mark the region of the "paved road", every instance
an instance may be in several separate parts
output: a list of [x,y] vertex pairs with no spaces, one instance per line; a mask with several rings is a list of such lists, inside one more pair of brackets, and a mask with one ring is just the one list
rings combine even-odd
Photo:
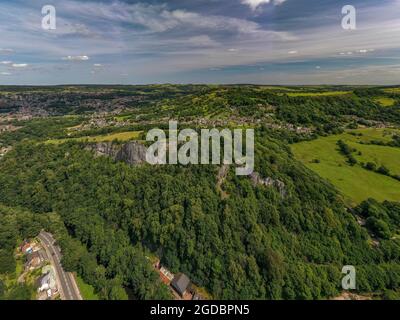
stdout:
[[82,300],[79,290],[74,277],[71,273],[64,271],[61,265],[61,254],[60,250],[58,246],[54,245],[55,241],[52,235],[49,233],[42,231],[38,237],[47,253],[49,257],[51,263],[55,269],[58,286],[62,300]]

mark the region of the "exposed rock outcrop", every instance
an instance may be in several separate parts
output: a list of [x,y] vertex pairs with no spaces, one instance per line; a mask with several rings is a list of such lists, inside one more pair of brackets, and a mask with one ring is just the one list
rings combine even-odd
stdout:
[[229,195],[223,190],[222,186],[228,174],[229,170],[229,165],[223,165],[219,168],[217,176],[217,190],[220,192],[222,199],[226,199]]
[[133,165],[143,164],[146,160],[146,147],[138,142],[129,142],[122,145],[118,145],[111,142],[100,142],[98,143],[87,145],[87,149],[93,151],[96,156],[107,156],[112,158],[117,161],[122,161],[128,164]]
[[118,161],[123,161],[131,165],[140,164],[146,161],[146,152],[147,150],[145,146],[139,143],[135,142],[130,142],[123,145],[116,155],[115,159]]
[[88,149],[94,152],[96,156],[108,156],[114,158],[115,158],[116,155],[120,147],[116,145],[111,142],[99,142],[97,143],[88,145],[87,149]]
[[277,179],[269,178],[271,177],[263,178],[261,177],[259,173],[255,172],[253,172],[250,176],[250,178],[254,186],[261,185],[268,187],[276,187],[278,190],[282,198],[285,198],[287,195],[286,187],[285,183]]

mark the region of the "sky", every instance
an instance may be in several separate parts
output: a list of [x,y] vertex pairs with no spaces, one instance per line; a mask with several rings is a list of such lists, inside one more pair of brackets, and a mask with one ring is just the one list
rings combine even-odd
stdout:
[[[116,1],[40,0],[0,0],[0,85],[111,84],[192,83],[243,83],[293,85],[332,84],[400,84],[400,0],[186,0]],[[42,28],[42,8],[46,5],[53,5],[56,10],[56,30],[46,30]],[[356,30],[347,30],[342,27],[342,7],[350,4],[356,8]]]

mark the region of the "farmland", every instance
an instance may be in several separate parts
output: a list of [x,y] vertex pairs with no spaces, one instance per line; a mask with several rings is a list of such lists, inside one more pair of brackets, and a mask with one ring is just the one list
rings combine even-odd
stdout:
[[396,100],[392,98],[384,97],[376,97],[378,98],[374,98],[374,101],[385,107],[392,106],[395,104]]
[[[399,131],[391,129],[360,129],[356,130],[351,130],[343,134],[320,138],[313,141],[299,143],[292,146],[292,149],[297,159],[303,162],[306,166],[331,182],[345,197],[348,201],[358,203],[366,199],[371,197],[381,201],[385,200],[400,201],[400,182],[390,177],[382,175],[378,173],[369,171],[361,167],[360,163],[374,162],[379,166],[384,165],[396,174],[400,174],[400,148],[367,144],[371,141],[378,140],[384,142],[390,141],[390,136]],[[351,166],[347,163],[345,158],[340,153],[336,144],[338,140],[342,140],[352,148],[356,149],[355,158],[358,160],[359,164]]]
[[122,141],[136,140],[139,139],[142,133],[141,131],[130,131],[126,132],[123,132],[115,133],[104,135],[90,136],[86,136],[77,138],[55,139],[47,140],[46,143],[51,144],[58,144],[67,142],[71,141],[82,142],[111,142],[115,140]]
[[328,96],[336,96],[347,95],[353,93],[350,91],[328,91],[326,92],[291,92],[287,93],[288,96],[293,97],[309,97]]

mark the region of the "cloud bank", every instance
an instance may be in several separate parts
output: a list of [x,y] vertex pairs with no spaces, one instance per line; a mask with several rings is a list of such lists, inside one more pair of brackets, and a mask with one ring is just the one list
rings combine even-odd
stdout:
[[[400,6],[399,1],[385,0],[378,3],[370,0],[354,0],[358,15],[358,29],[352,32],[341,29],[341,9],[345,1],[325,2],[314,0],[255,0],[185,1],[181,0],[143,2],[119,1],[76,1],[68,0],[57,2],[57,29],[50,32],[41,29],[40,18],[41,0],[17,0],[12,2],[0,2],[0,35],[0,56],[4,56],[0,64],[0,72],[10,72],[14,69],[21,70],[12,77],[16,84],[37,83],[49,84],[60,83],[93,83],[93,73],[99,83],[224,82],[262,82],[275,83],[286,77],[288,82],[302,80],[302,82],[319,81],[325,83],[354,81],[350,70],[365,70],[370,75],[356,80],[362,83],[390,83],[395,82],[399,68],[393,68],[393,72],[387,73],[386,66],[399,64],[400,21],[397,16]],[[107,66],[107,72],[100,72],[103,66]]]

